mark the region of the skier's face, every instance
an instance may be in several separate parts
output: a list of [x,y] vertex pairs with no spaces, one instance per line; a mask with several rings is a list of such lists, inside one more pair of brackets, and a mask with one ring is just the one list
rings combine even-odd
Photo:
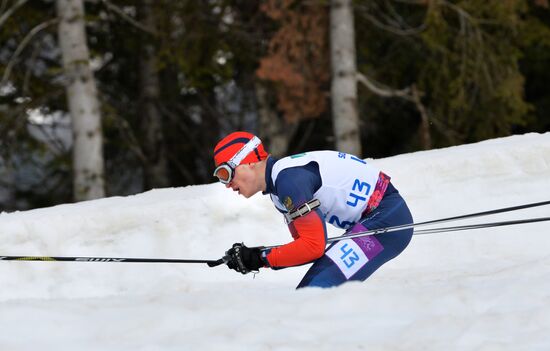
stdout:
[[257,174],[254,170],[253,166],[249,164],[242,164],[236,167],[234,176],[232,180],[226,187],[238,192],[238,193],[246,198],[250,197],[257,193],[261,188],[258,183]]

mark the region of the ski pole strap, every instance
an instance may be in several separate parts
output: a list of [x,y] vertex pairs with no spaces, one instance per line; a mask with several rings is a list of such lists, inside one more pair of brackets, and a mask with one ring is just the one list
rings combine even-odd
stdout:
[[296,218],[304,216],[319,207],[321,204],[320,200],[316,199],[313,199],[303,204],[296,209],[287,213],[284,214],[287,223],[289,223],[295,220]]

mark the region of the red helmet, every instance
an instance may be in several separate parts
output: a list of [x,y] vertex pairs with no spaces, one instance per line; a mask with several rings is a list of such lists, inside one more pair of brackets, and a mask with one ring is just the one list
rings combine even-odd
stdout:
[[228,162],[249,142],[254,139],[257,145],[251,145],[249,146],[256,146],[250,150],[242,150],[248,153],[234,166],[236,166],[242,163],[246,163],[257,162],[266,159],[268,155],[260,139],[254,135],[247,132],[237,131],[228,135],[218,142],[214,149],[214,157],[215,165],[217,166],[223,163]]
[[227,184],[232,181],[236,167],[243,163],[248,163],[257,162],[266,159],[268,155],[264,148],[260,139],[254,135],[250,133],[240,131],[231,133],[220,141],[214,148],[214,159],[216,167],[214,174],[222,183]]

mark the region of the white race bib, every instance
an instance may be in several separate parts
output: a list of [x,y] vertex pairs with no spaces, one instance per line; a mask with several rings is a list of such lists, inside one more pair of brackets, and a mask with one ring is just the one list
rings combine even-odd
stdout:
[[325,253],[340,269],[347,279],[354,275],[358,270],[366,264],[369,260],[361,248],[352,239],[339,241]]

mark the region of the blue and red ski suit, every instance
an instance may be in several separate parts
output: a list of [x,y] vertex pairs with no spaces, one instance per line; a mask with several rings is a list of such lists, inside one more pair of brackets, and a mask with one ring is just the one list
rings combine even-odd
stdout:
[[266,190],[263,194],[269,194],[276,208],[282,213],[287,213],[314,199],[318,199],[321,203],[319,207],[305,215],[287,223],[294,241],[284,245],[264,251],[262,255],[267,266],[275,269],[313,263],[297,288],[312,286],[323,287],[337,286],[347,281],[363,281],[381,266],[401,253],[410,242],[414,230],[408,229],[393,232],[338,241],[326,248],[327,232],[325,222],[345,230],[348,234],[367,230],[412,223],[412,216],[405,202],[390,181],[389,177],[363,160],[348,154],[331,151],[315,151],[287,157],[278,160],[270,156],[267,160],[266,169]]

